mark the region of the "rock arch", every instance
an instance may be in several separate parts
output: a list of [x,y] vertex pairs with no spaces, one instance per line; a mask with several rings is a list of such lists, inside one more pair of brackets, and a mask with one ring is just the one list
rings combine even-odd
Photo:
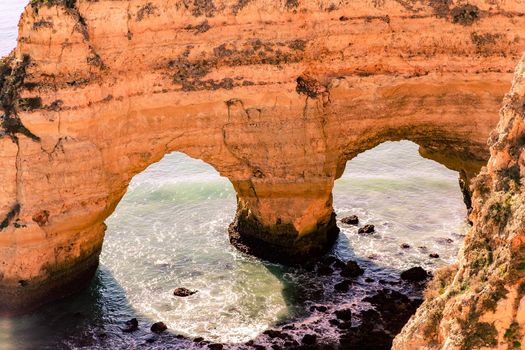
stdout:
[[5,312],[33,306],[79,289],[96,268],[104,234],[104,219],[115,209],[132,176],[171,151],[180,151],[210,164],[231,181],[238,195],[238,214],[230,229],[232,242],[244,250],[266,257],[297,261],[322,253],[338,235],[330,196],[334,180],[341,175],[346,160],[386,140],[409,139],[421,145],[422,153],[466,174],[473,174],[489,156],[485,141],[497,122],[497,111],[511,79],[513,65],[525,46],[524,21],[518,0],[493,7],[488,0],[473,1],[472,5],[387,1],[372,5],[363,1],[331,6],[331,2],[217,1],[140,1],[36,0],[27,6],[20,22],[18,46],[0,67],[1,98],[3,114],[0,147],[2,192],[0,198],[0,308]]

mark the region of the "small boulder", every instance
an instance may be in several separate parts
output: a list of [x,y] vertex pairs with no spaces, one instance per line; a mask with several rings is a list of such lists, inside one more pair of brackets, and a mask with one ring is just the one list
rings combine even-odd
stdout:
[[359,218],[355,215],[352,215],[345,217],[341,219],[341,222],[345,224],[352,225],[358,225],[359,221]]
[[317,274],[321,276],[327,276],[333,274],[334,270],[328,265],[327,265],[321,264],[323,265],[318,266],[317,270]]
[[130,319],[132,320],[126,321],[126,328],[122,329],[123,332],[129,333],[138,330],[138,320],[135,318]]
[[351,320],[352,314],[352,313],[351,309],[341,309],[335,311],[335,316],[340,320],[347,321]]
[[218,343],[211,343],[213,344],[208,344],[208,348],[212,350],[221,350],[223,349],[223,345]]
[[430,258],[434,258],[435,259],[440,257],[439,254],[436,253],[433,253],[429,254],[429,256]]
[[364,226],[360,228],[359,227],[358,233],[361,234],[371,234],[375,232],[375,226],[370,224],[368,224]]
[[[310,311],[313,312],[317,311],[321,312],[325,312],[327,311],[327,307],[323,305],[313,305],[310,307]],[[284,326],[283,329],[285,329]]]
[[426,280],[429,276],[428,272],[426,271],[422,268],[418,266],[417,266],[404,271],[401,274],[401,278],[404,280],[414,282],[420,282]]
[[317,341],[317,336],[314,334],[305,334],[302,339],[301,342],[306,345],[314,345]]
[[176,288],[173,293],[174,296],[183,297],[188,297],[198,292],[195,290],[193,291],[186,288]]
[[334,289],[339,292],[348,292],[350,286],[350,282],[345,280],[346,281],[343,281],[334,285]]
[[274,330],[270,329],[265,331],[262,333],[273,339],[275,338],[284,339],[282,340],[290,339],[290,336],[287,334],[283,332],[276,330]]
[[346,263],[345,267],[341,270],[341,273],[340,273],[342,277],[350,278],[357,277],[364,274],[364,270],[357,264],[357,262],[351,260]]
[[406,243],[403,243],[399,246],[403,249],[408,249],[412,247],[410,245]]
[[162,322],[156,322],[151,326],[150,330],[155,333],[161,333],[167,330],[167,326]]

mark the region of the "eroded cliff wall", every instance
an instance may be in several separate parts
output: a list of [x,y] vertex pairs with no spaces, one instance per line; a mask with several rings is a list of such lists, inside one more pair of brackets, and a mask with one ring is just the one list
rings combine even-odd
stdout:
[[78,286],[95,268],[104,236],[104,222],[124,194],[131,178],[167,153],[177,150],[209,163],[231,180],[238,195],[238,214],[230,230],[232,241],[243,249],[271,258],[269,251],[297,262],[324,251],[337,235],[331,195],[334,180],[341,175],[348,159],[387,140],[409,139],[421,145],[421,153],[463,173],[468,180],[489,157],[485,141],[496,124],[503,95],[509,90],[514,66],[525,46],[525,19],[522,0],[457,2],[445,1],[322,1],[216,0],[141,1],[36,0],[27,6],[20,22],[18,46],[0,67],[2,126],[0,141],[0,219],[0,301],[3,310],[37,304],[68,292],[66,286]]
[[505,102],[500,114],[501,118],[490,139],[491,157],[487,165],[473,183],[473,212],[471,217],[475,224],[468,235],[457,264],[439,271],[427,293],[427,299],[395,340],[394,349],[474,349],[481,348],[520,349],[525,347],[525,161],[525,55],[517,68],[512,88],[505,98]]

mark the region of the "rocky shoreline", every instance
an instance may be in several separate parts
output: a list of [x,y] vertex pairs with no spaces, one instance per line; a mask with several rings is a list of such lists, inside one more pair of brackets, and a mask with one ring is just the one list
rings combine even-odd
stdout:
[[[223,344],[210,341],[202,337],[190,338],[183,335],[174,335],[165,328],[159,330],[158,325],[166,326],[161,322],[151,324],[151,335],[145,338],[145,344],[151,347],[161,347],[172,342],[185,349],[211,349],[215,350],[230,349],[254,349],[258,350],[269,349],[276,350],[283,349],[324,349],[328,350],[343,349],[355,349],[386,350],[391,348],[393,340],[423,301],[423,292],[432,274],[417,266],[397,274],[388,280],[377,279],[376,273],[361,267],[357,261],[344,261],[334,255],[327,255],[317,262],[312,262],[303,267],[304,273],[311,274],[319,279],[316,290],[309,290],[307,313],[301,317],[292,319],[266,330],[257,337],[242,344]],[[138,325],[134,319],[126,322],[123,332],[136,332],[141,327],[147,329],[149,325]],[[196,292],[183,287],[175,288],[174,296],[188,298]],[[366,296],[357,300],[354,297],[353,287],[358,285],[368,289]]]

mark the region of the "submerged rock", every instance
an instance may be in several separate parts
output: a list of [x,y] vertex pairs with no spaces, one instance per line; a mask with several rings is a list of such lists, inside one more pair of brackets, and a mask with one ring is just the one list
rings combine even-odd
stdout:
[[391,289],[383,289],[373,296],[364,298],[363,301],[368,302],[374,306],[379,313],[384,324],[384,328],[388,330],[392,334],[397,334],[422,302],[422,299],[411,299],[407,296],[401,293]]
[[341,222],[345,224],[352,225],[357,225],[359,222],[359,218],[355,215],[352,215],[345,217],[341,219]]
[[269,329],[265,331],[262,333],[273,339],[276,338],[282,339],[284,340],[291,339],[290,335],[285,333],[281,331]]
[[303,344],[310,345],[314,345],[317,341],[317,336],[314,334],[305,334],[302,339],[301,341]]
[[173,293],[174,296],[183,297],[188,297],[198,292],[196,290],[193,290],[193,291],[186,288],[176,288]]
[[321,276],[327,276],[333,274],[334,271],[330,266],[326,265],[323,264],[323,265],[318,266],[317,270],[317,274]]
[[429,276],[428,272],[421,267],[417,266],[404,271],[401,274],[401,278],[404,280],[414,282],[420,282],[426,280]]
[[162,322],[156,322],[151,326],[150,330],[155,333],[161,333],[167,330],[167,326]]
[[351,320],[352,314],[352,313],[351,309],[340,309],[335,311],[336,318],[340,320],[347,321]]
[[375,232],[375,226],[370,224],[368,224],[359,229],[358,232],[360,234],[371,234]]
[[347,292],[349,289],[350,285],[350,281],[345,280],[341,282],[334,285],[334,289],[339,292]]
[[341,276],[344,277],[350,278],[357,277],[364,274],[364,270],[358,265],[356,261],[351,260],[346,263],[344,268],[341,271]]
[[122,329],[123,332],[129,333],[138,330],[138,320],[135,318],[130,319],[132,320],[126,321],[126,328]]

